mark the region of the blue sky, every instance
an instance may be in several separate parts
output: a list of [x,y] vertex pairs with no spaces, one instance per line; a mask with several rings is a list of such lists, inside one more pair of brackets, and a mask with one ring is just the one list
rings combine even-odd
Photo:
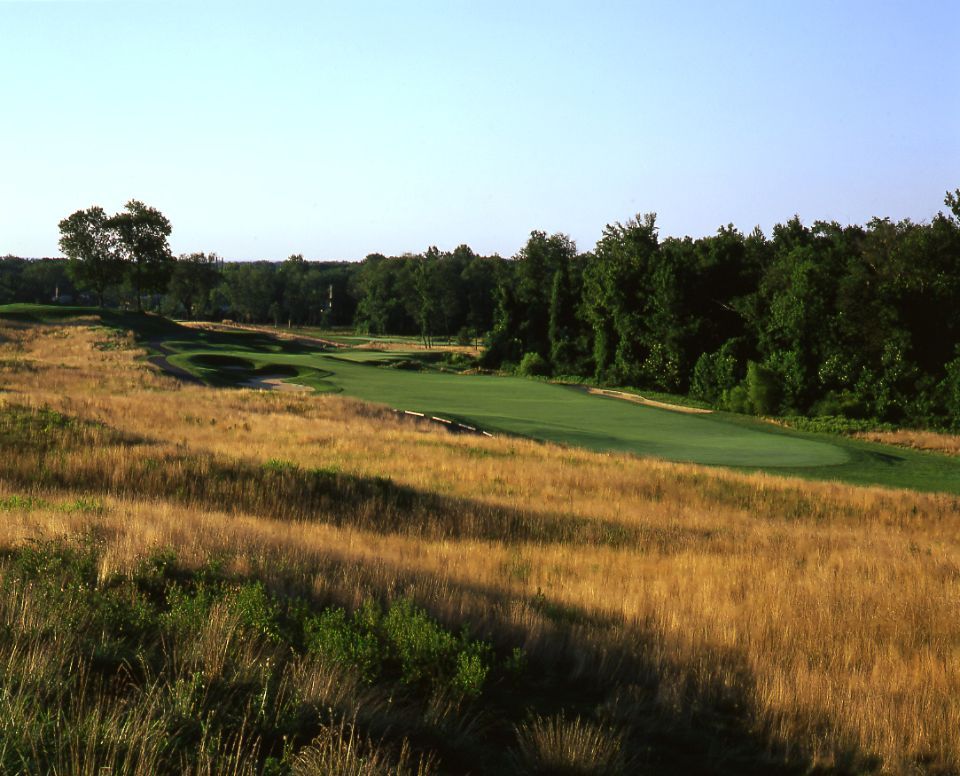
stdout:
[[358,259],[371,252],[398,253],[467,243],[480,252],[513,255],[532,229],[566,232],[585,250],[592,247],[606,224],[655,210],[662,235],[710,235],[722,224],[769,229],[790,216],[861,223],[876,215],[924,220],[942,208],[943,194],[960,186],[960,2],[495,2],[177,2],[173,0],[0,0],[0,254],[57,255],[58,219],[96,203],[113,212],[135,197],[161,209],[172,221],[174,251],[212,250],[230,259],[282,258],[297,251],[312,259]]

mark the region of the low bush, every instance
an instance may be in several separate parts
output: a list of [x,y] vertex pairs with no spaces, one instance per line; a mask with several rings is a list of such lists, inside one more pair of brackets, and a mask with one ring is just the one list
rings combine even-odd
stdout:
[[[439,737],[442,720],[433,707],[450,701],[452,709],[478,698],[495,663],[488,644],[447,630],[407,598],[384,607],[371,598],[351,614],[334,606],[316,612],[304,598],[274,595],[261,581],[226,578],[218,561],[189,571],[167,550],[145,558],[129,576],[101,574],[101,545],[93,538],[74,543],[36,542],[8,552],[0,561],[0,657],[4,667],[4,687],[0,697],[0,773],[122,772],[127,773],[324,773],[421,774],[433,771],[434,757],[412,755],[405,731]],[[390,732],[391,741],[371,739],[369,724],[376,717],[379,733]],[[524,656],[516,649],[503,667],[522,665]]]
[[549,365],[544,358],[535,352],[531,352],[524,355],[516,369],[517,374],[523,376],[545,376],[549,375],[551,371]]
[[854,419],[839,415],[826,415],[813,417],[797,416],[787,416],[780,418],[781,422],[800,431],[849,435],[860,433],[883,431],[892,431],[895,427],[891,424],[869,419]]
[[425,366],[420,360],[412,359],[398,359],[396,360],[388,360],[383,364],[386,368],[410,371],[423,371]]
[[384,677],[397,676],[405,685],[420,686],[429,690],[451,691],[470,697],[479,696],[491,668],[492,649],[483,642],[471,640],[466,632],[455,635],[430,618],[425,611],[406,599],[399,599],[391,604],[384,613],[375,602],[368,601],[350,616],[342,608],[330,608],[307,621],[304,628],[306,646],[309,651],[358,670],[369,683]]

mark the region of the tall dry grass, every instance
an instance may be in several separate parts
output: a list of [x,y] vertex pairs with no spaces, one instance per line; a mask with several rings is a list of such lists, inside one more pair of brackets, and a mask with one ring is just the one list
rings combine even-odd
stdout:
[[[322,598],[359,603],[366,594],[410,594],[450,624],[470,620],[493,640],[521,641],[532,657],[609,687],[602,712],[625,731],[652,707],[674,726],[696,725],[705,711],[735,719],[776,758],[798,759],[811,767],[943,773],[960,771],[960,501],[954,497],[788,480],[510,440],[462,438],[406,425],[385,412],[347,399],[186,387],[137,360],[138,351],[96,348],[104,333],[88,327],[26,327],[4,323],[0,348],[0,403],[37,418],[45,407],[91,423],[42,430],[31,449],[1,449],[0,496],[33,496],[33,505],[8,507],[0,524],[0,542],[8,545],[95,528],[104,536],[103,574],[129,569],[157,547],[170,547],[198,565],[213,555],[228,558],[231,569],[288,585],[290,572]],[[99,497],[99,510],[61,508],[73,498]],[[42,439],[56,438],[56,454],[44,450]]]
[[937,452],[955,456],[960,455],[960,435],[922,430],[901,429],[894,431],[878,431],[858,433],[856,437],[867,441],[900,446],[925,451]]

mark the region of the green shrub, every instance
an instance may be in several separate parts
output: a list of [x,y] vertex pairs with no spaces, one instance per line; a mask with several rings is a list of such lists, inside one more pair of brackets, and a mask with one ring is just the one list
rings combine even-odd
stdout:
[[864,419],[868,416],[867,409],[863,399],[848,391],[830,392],[822,399],[816,402],[811,408],[809,415],[813,417],[840,416],[848,418],[857,418]]
[[213,595],[206,587],[201,586],[191,592],[177,583],[171,583],[166,590],[166,600],[167,610],[161,617],[161,623],[170,630],[181,633],[199,632],[208,619],[213,601]]
[[228,599],[231,610],[237,613],[242,625],[254,633],[264,636],[273,641],[278,643],[281,639],[279,620],[280,609],[278,603],[269,596],[261,582],[245,583],[234,589]]
[[465,641],[463,649],[457,654],[457,660],[456,669],[451,683],[454,688],[464,695],[471,697],[479,696],[490,670],[488,658],[490,650],[488,645],[478,642],[469,643]]
[[840,434],[851,434],[875,431],[892,431],[895,427],[891,424],[869,419],[853,419],[842,416],[827,415],[814,417],[794,416],[787,416],[780,419],[784,424],[801,431]]
[[450,673],[452,659],[456,652],[457,642],[454,636],[432,621],[423,610],[418,608],[408,599],[400,599],[391,605],[383,621],[384,634],[392,654],[399,660],[403,681],[413,683],[426,679],[437,680]]
[[103,503],[98,499],[81,497],[71,501],[62,503],[57,505],[56,510],[69,513],[101,513],[104,509]]
[[945,369],[946,376],[938,387],[942,397],[948,421],[952,428],[960,430],[960,348],[958,348],[958,357],[946,364]]
[[307,650],[338,663],[356,668],[367,682],[377,681],[386,673],[398,674],[402,683],[451,690],[458,694],[474,697],[479,695],[490,671],[492,651],[487,643],[470,640],[466,632],[457,637],[430,618],[426,612],[407,599],[401,599],[392,603],[384,615],[374,601],[368,601],[350,616],[341,608],[330,608],[318,615],[309,618],[304,625],[304,639]]
[[473,344],[474,340],[471,332],[468,327],[464,326],[459,329],[456,336],[456,344],[460,346],[469,346]]
[[726,343],[721,349],[713,353],[703,353],[698,359],[694,367],[690,387],[691,396],[713,404],[719,403],[724,393],[735,387],[737,383],[737,362],[731,351],[730,343]]
[[386,368],[410,371],[423,371],[425,367],[422,361],[414,359],[397,359],[395,360],[390,360],[383,364]]
[[380,677],[383,661],[382,648],[377,635],[380,614],[373,602],[368,602],[350,619],[342,608],[331,608],[307,620],[304,626],[305,643],[307,650],[339,664],[356,668],[367,682],[372,682]]
[[746,382],[745,386],[750,409],[756,415],[767,415],[776,414],[779,410],[783,394],[781,384],[777,373],[766,367],[752,361],[748,362]]
[[465,353],[455,352],[447,353],[443,361],[443,363],[456,369],[463,369],[472,367],[474,364],[474,359]]
[[299,469],[299,465],[295,462],[276,458],[271,458],[262,465],[263,469],[270,472],[280,473],[288,471],[295,471]]
[[525,353],[516,370],[517,374],[523,376],[546,376],[550,374],[550,366],[540,354],[535,352]]
[[30,511],[34,509],[40,509],[48,507],[49,503],[42,499],[27,496],[14,495],[0,498],[0,511]]
[[733,412],[744,414],[748,414],[752,411],[747,391],[745,386],[741,384],[723,392],[721,396],[720,405],[723,409]]

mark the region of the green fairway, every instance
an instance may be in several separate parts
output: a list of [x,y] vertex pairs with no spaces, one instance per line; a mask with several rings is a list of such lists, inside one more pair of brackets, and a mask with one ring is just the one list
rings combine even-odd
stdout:
[[[182,327],[154,316],[112,313],[102,319],[109,325],[138,331],[156,348],[162,347],[171,364],[184,368],[212,385],[239,385],[252,378],[271,376],[326,392],[339,392],[367,401],[459,421],[494,433],[511,434],[603,451],[620,451],[686,462],[746,468],[805,477],[960,493],[960,459],[862,442],[834,435],[801,433],[744,416],[721,413],[691,415],[588,394],[572,387],[513,377],[456,374],[429,369],[414,371],[377,365],[413,355],[394,351],[320,350],[298,342],[277,339],[261,333],[204,331]],[[67,310],[13,306],[0,309],[0,315],[37,320],[67,315]]]
[[328,353],[248,334],[225,334],[184,330],[185,336],[165,339],[171,362],[215,384],[239,384],[252,374],[275,374],[322,391],[338,391],[368,401],[465,422],[491,432],[513,434],[605,451],[624,451],[682,461],[742,467],[818,467],[843,465],[850,460],[849,452],[834,443],[776,429],[733,423],[718,415],[689,415],[586,394],[573,388],[520,378],[411,371],[378,367],[363,361],[389,359],[395,354],[370,351]]
[[[369,362],[386,361],[398,355],[390,352],[314,351],[249,335],[206,335],[201,339],[191,331],[189,337],[166,340],[167,347],[179,352],[170,361],[206,377],[195,358],[215,353],[246,358],[259,374],[297,374],[286,379],[325,391],[338,391],[367,401],[464,422],[495,433],[513,434],[601,451],[621,451],[678,461],[746,468],[817,479],[960,493],[960,459],[863,442],[838,436],[795,432],[752,418],[724,413],[690,415],[584,393],[574,388],[521,378],[455,374],[432,371],[416,372],[379,367]],[[223,382],[223,370],[212,377]]]

